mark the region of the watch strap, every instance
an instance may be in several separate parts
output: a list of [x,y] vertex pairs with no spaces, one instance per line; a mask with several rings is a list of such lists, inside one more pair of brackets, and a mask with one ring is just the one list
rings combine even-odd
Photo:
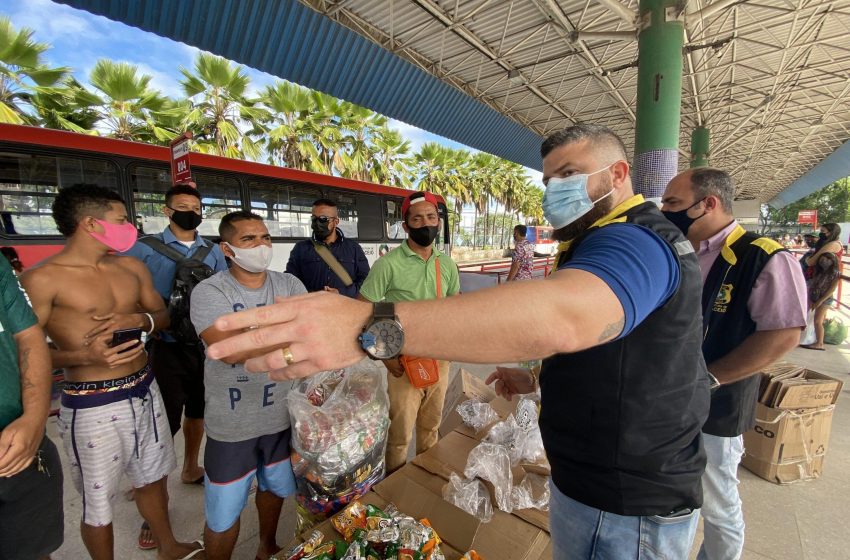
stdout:
[[390,302],[378,302],[373,304],[373,320],[386,319],[396,319],[395,311],[395,307],[394,303]]

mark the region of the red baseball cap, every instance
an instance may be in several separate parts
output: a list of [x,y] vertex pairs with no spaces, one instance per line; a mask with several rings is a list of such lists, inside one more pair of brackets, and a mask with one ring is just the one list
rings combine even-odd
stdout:
[[410,195],[403,201],[401,210],[403,218],[405,218],[409,210],[412,205],[422,201],[429,202],[437,208],[438,206],[438,198],[432,193],[422,191],[424,192],[417,192]]

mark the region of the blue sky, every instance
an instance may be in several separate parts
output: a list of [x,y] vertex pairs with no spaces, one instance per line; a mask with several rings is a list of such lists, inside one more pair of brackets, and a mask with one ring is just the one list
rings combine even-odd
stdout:
[[[99,57],[132,63],[152,77],[151,86],[170,96],[181,95],[178,70],[180,66],[191,68],[199,49],[185,44],[160,37],[154,34],[48,0],[3,0],[0,4],[0,14],[8,16],[16,28],[26,27],[34,30],[35,40],[53,45],[44,55],[51,65],[71,67],[78,80],[87,84],[87,77]],[[425,142],[437,142],[448,147],[474,149],[391,118],[390,126],[398,130],[412,143],[414,151]],[[261,89],[275,80],[271,75],[246,67],[254,89]],[[529,176],[540,185],[541,173],[528,169]]]

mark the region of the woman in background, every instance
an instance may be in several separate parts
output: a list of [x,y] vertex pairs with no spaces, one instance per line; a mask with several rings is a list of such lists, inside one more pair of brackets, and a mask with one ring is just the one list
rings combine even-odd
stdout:
[[818,258],[812,278],[807,282],[809,302],[809,309],[814,311],[814,322],[816,337],[816,342],[808,345],[802,345],[803,348],[815,350],[824,350],[824,328],[823,324],[828,308],[834,301],[832,296],[840,280],[839,261],[836,253],[824,252]]

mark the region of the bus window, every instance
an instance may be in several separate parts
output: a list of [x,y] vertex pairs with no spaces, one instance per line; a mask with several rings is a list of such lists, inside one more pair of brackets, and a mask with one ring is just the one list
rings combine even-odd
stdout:
[[78,183],[93,183],[119,192],[117,167],[109,161],[71,157],[38,155],[8,152],[2,152],[0,158],[0,232],[9,235],[60,235],[52,217],[52,204],[59,189]]
[[332,192],[328,197],[335,202],[336,201],[339,220],[338,226],[345,237],[355,239],[359,237],[358,218],[358,207],[355,194]]
[[323,196],[318,188],[304,186],[292,187],[282,184],[263,183],[252,180],[249,184],[249,194],[251,202],[251,210],[263,217],[272,237],[307,238],[312,237],[311,223],[312,203]]
[[385,199],[386,215],[386,225],[387,237],[390,239],[405,239],[407,235],[402,226],[403,222],[403,218],[401,214],[401,208],[403,199]]
[[[170,173],[167,167],[136,166],[130,171],[130,180],[134,198],[135,214],[143,232],[149,234],[161,232],[168,226],[168,220],[162,212],[165,202],[165,193],[172,187]],[[199,171],[193,178],[198,185],[202,200],[204,220],[198,228],[199,233],[208,237],[217,237],[220,220],[225,214],[241,209],[238,181],[234,178]]]
[[357,201],[359,238],[362,240],[372,240],[377,241],[383,239],[383,220],[381,214],[381,200],[379,197],[365,194],[356,194]]

